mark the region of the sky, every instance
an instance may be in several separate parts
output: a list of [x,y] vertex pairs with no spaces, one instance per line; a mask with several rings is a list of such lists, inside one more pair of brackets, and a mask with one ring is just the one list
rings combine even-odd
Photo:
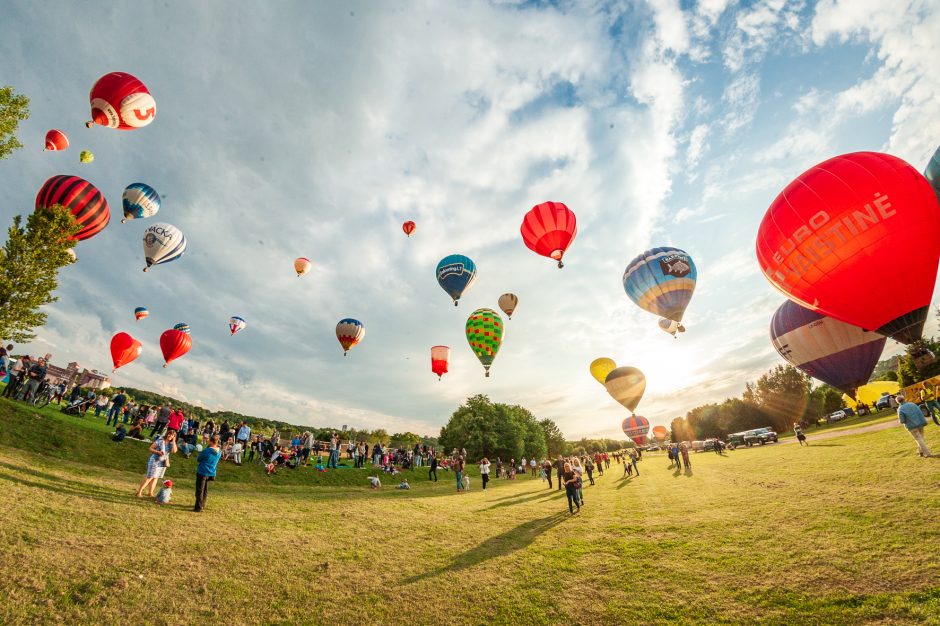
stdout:
[[[159,391],[196,404],[313,426],[340,426],[436,434],[459,403],[478,392],[555,420],[569,438],[621,436],[620,421],[629,415],[588,373],[589,362],[602,355],[644,371],[648,389],[636,412],[661,425],[703,403],[740,395],[746,383],[782,361],[769,342],[768,321],[783,299],[761,275],[754,251],[758,223],[775,196],[804,169],[838,154],[860,150],[890,151],[922,171],[940,140],[940,0],[551,2],[114,2],[96,5],[0,0],[0,81],[31,98],[31,117],[19,127],[24,148],[0,164],[0,221],[31,211],[41,183],[55,174],[76,174],[98,185],[110,202],[113,220],[101,234],[76,246],[79,262],[63,269],[47,323],[21,352],[54,354],[54,361],[110,371],[109,340],[123,330],[142,341],[143,356],[114,374],[114,383]],[[657,329],[657,318],[629,301],[620,282],[627,262],[648,248],[667,245],[689,251],[698,267],[698,286],[684,319],[688,331],[675,340]],[[87,130],[89,88],[110,71],[131,72],[146,84],[158,104],[155,121],[139,131]],[[578,233],[562,268],[525,248],[519,230],[525,211],[545,200],[565,202],[578,216]],[[464,323],[475,307],[494,307],[504,291],[520,297],[489,379],[465,342]],[[156,220],[177,225],[190,242],[184,258],[143,273],[142,232]],[[466,254],[477,263],[478,278],[456,308],[435,281],[436,262],[451,253]],[[120,192],[131,182],[148,182],[165,198],[156,218],[120,224]],[[158,336],[179,321],[191,325],[194,349],[164,370]],[[366,338],[344,358],[333,329],[345,316],[363,321]],[[430,370],[429,347],[440,344],[452,347],[451,370],[440,383]],[[44,134],[49,128],[63,129],[72,139],[68,152],[42,152]],[[298,280],[291,264],[300,255],[313,261],[312,272]],[[231,338],[226,321],[234,314],[247,320],[247,329]],[[405,219],[418,223],[411,239],[400,231]],[[135,323],[136,306],[148,306],[151,317]],[[82,149],[94,151],[95,163],[78,164]]]

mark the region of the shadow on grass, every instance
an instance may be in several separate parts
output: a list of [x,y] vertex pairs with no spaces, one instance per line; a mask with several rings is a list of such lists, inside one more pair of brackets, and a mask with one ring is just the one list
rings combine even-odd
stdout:
[[631,483],[634,477],[632,476],[625,476],[618,480],[618,483],[616,489],[620,489]]
[[74,496],[114,503],[133,504],[136,500],[131,493],[122,490],[94,485],[49,474],[28,468],[0,462],[0,467],[19,473],[28,475],[40,480],[29,480],[10,473],[0,471],[0,480],[7,481],[29,487]]
[[461,554],[455,556],[449,564],[405,579],[404,583],[415,583],[422,580],[436,578],[442,575],[470,568],[493,558],[507,555],[529,546],[540,535],[561,523],[570,517],[569,512],[563,511],[543,518],[531,520],[484,541],[473,548]]
[[845,445],[846,444],[830,443],[814,443],[813,442],[812,447],[844,447]]
[[486,511],[512,506],[534,501],[543,501],[551,499],[557,499],[564,496],[564,491],[545,490],[534,494],[530,494],[520,498],[507,501],[498,502],[484,509]]

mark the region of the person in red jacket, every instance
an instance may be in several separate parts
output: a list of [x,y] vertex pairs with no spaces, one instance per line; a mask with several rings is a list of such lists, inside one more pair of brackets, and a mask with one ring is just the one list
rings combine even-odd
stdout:
[[185,418],[183,411],[179,409],[177,409],[170,414],[167,426],[168,430],[176,432],[180,430],[182,423]]

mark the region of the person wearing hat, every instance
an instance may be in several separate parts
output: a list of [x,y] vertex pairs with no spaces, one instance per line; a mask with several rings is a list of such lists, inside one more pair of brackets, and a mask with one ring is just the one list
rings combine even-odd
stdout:
[[164,481],[162,486],[156,496],[155,501],[158,504],[169,504],[171,499],[173,482],[169,479]]
[[938,413],[940,413],[940,405],[936,398],[936,388],[934,384],[923,383],[919,392],[920,399],[922,404],[925,408],[936,425],[940,427],[940,419],[938,419]]
[[900,423],[905,426],[918,445],[919,453],[922,457],[931,457],[932,454],[924,439],[924,428],[927,424],[927,421],[918,405],[906,401],[903,395],[898,395],[896,398],[899,405],[897,411]]

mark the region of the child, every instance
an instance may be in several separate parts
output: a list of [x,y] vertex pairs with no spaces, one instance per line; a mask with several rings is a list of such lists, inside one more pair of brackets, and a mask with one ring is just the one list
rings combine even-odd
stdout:
[[125,428],[123,423],[119,423],[115,432],[112,437],[112,441],[117,442],[122,442],[126,436],[127,432]]
[[164,480],[163,485],[159,491],[156,496],[155,502],[161,505],[165,504],[169,504],[172,494],[172,486],[173,484],[171,480]]
[[396,489],[403,490],[410,490],[410,486],[408,482],[407,478],[404,478],[400,484],[396,487]]
[[381,487],[381,483],[378,476],[372,475],[374,476],[369,476],[369,478],[371,489],[376,490]]

